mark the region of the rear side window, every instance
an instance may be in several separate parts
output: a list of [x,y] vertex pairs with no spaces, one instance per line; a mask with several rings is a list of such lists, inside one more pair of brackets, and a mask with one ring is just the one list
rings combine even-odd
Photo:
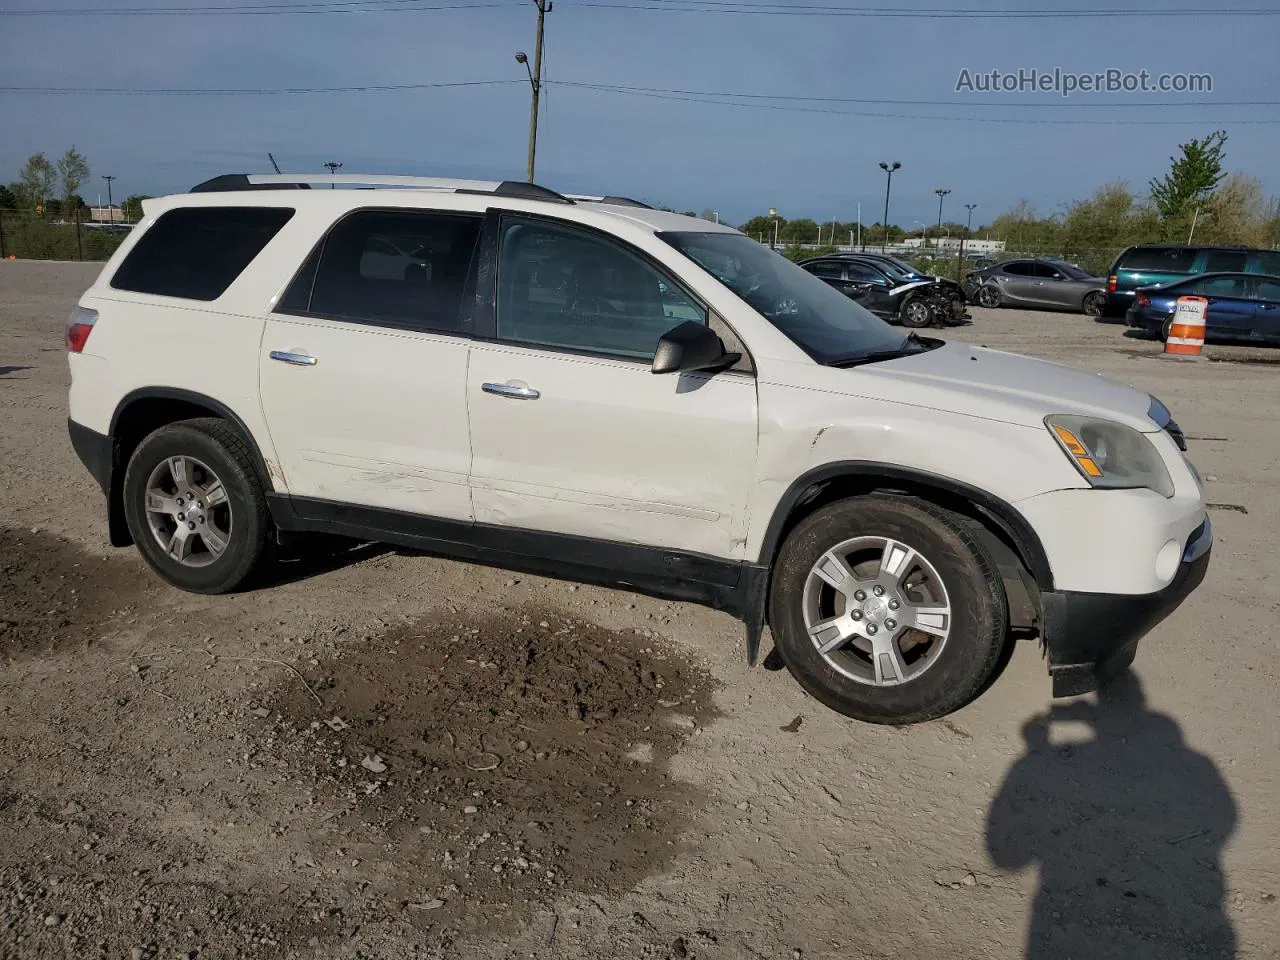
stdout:
[[1226,272],[1244,272],[1246,263],[1247,255],[1245,251],[1211,251],[1205,253],[1204,267],[1203,272],[1207,273]]
[[1179,273],[1191,273],[1198,252],[1197,248],[1175,247],[1135,248],[1122,258],[1119,269],[1130,271]]
[[462,332],[460,308],[482,220],[479,216],[408,210],[362,210],[344,217],[310,256],[281,301],[278,311],[416,330]]
[[1256,272],[1274,276],[1280,276],[1280,252],[1266,251],[1254,251],[1253,256]]
[[1222,276],[1205,278],[1192,285],[1192,289],[1197,295],[1235,298],[1245,298],[1247,294],[1245,277],[1236,276]]
[[111,280],[113,289],[210,302],[221,296],[295,213],[293,209],[282,208],[217,206],[213,207],[183,207],[166,212],[139,239]]

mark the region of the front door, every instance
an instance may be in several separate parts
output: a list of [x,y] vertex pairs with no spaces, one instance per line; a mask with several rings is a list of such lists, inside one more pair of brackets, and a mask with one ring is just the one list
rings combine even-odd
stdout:
[[260,365],[261,402],[279,463],[274,465],[302,516],[320,515],[335,503],[380,508],[456,520],[471,520],[466,380],[469,338],[459,319],[462,295],[482,217],[415,210],[362,210],[345,216],[315,250],[265,326]]
[[472,442],[472,491],[476,522],[698,553],[737,561],[744,557],[749,492],[754,487],[757,446],[756,382],[749,369],[709,374],[653,374],[650,368],[659,337],[685,319],[708,322],[708,310],[667,272],[614,238],[555,221],[506,215],[501,220],[496,287],[495,341],[473,345],[467,386]]
[[1203,278],[1195,284],[1195,293],[1208,299],[1206,314],[1206,336],[1247,339],[1253,336],[1257,304],[1252,298],[1254,279],[1243,275],[1223,275]]

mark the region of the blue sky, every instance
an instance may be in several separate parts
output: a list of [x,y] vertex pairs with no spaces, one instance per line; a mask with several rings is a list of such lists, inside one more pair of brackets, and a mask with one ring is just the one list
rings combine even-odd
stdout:
[[[1201,100],[1280,100],[1275,46],[1280,19],[1217,16],[1035,19],[811,17],[679,12],[669,0],[596,0],[666,9],[607,9],[559,0],[547,20],[545,68],[548,87],[539,136],[538,181],[564,191],[624,193],[684,209],[714,209],[732,223],[775,206],[784,216],[852,220],[860,202],[865,223],[880,219],[885,181],[877,161],[897,159],[891,219],[906,226],[937,219],[936,187],[949,187],[947,219],[962,219],[963,203],[976,203],[975,225],[1027,198],[1044,214],[1115,179],[1140,189],[1165,169],[1179,142],[1221,126],[1229,131],[1228,166],[1260,177],[1268,191],[1280,192],[1275,170],[1280,124],[1243,124],[1246,119],[1280,119],[1275,106],[1122,107],[1137,100],[1194,102],[1188,94],[956,94],[960,70],[1019,69],[1201,71],[1213,74],[1214,90]],[[73,142],[91,160],[95,184],[82,192],[94,203],[104,172],[116,175],[114,194],[178,192],[217,172],[268,171],[268,149],[286,170],[319,170],[325,160],[343,160],[346,171],[523,178],[530,90],[513,51],[533,48],[533,3],[500,0],[494,9],[291,16],[63,17],[2,15],[17,9],[256,5],[272,0],[0,0],[0,87],[261,88],[510,80],[506,85],[394,92],[252,97],[64,96],[0,93],[0,182],[12,181],[25,157],[38,149],[55,156]],[[558,80],[678,90],[956,102],[957,106],[806,103],[811,108],[971,119],[902,119],[716,105],[556,86]],[[1151,7],[1155,0],[1044,0],[1040,5],[1003,0],[911,0],[905,7],[1024,10]],[[1196,120],[1189,125],[986,123],[976,117],[1048,120]],[[806,0],[821,5],[888,6],[890,0]],[[1209,0],[1176,0],[1163,6],[1208,11]],[[1037,104],[1029,108],[977,106],[990,101]],[[1267,7],[1270,0],[1242,0],[1237,6]]]

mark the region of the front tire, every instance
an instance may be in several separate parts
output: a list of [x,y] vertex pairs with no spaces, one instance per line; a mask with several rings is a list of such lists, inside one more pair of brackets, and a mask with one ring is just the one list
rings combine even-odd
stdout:
[[900,725],[928,721],[954,711],[982,692],[998,670],[1007,637],[1007,605],[1000,576],[980,543],[959,518],[928,503],[911,498],[875,495],[841,501],[815,511],[794,529],[778,554],[770,595],[770,623],[780,657],[801,686],[823,704],[847,716],[869,722]]
[[1003,299],[999,289],[993,285],[988,284],[980,288],[977,294],[977,302],[983,307],[992,309],[1000,307]]
[[133,539],[145,561],[167,582],[184,590],[208,595],[234,591],[251,577],[266,554],[271,524],[262,486],[247,441],[228,422],[214,418],[201,418],[165,425],[147,436],[134,451],[127,466],[123,487],[125,516]]
[[901,307],[901,323],[904,327],[917,329],[930,326],[934,321],[934,315],[933,310],[927,300],[920,295],[909,300]]

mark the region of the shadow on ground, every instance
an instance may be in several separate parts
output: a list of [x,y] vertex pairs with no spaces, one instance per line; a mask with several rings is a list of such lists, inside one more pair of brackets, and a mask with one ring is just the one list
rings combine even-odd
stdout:
[[[1039,868],[1039,886],[1033,906],[1026,952],[1027,960],[1078,957],[1140,959],[1236,957],[1236,936],[1223,908],[1226,883],[1221,864],[1222,851],[1237,822],[1236,803],[1212,760],[1190,749],[1173,719],[1148,710],[1139,679],[1130,672],[1099,693],[1098,703],[1078,702],[1054,707],[1022,728],[1027,752],[1011,769],[991,809],[987,829],[988,850],[996,865],[1006,869]],[[1058,747],[1049,743],[1054,724],[1084,723],[1094,735],[1092,740]]]

